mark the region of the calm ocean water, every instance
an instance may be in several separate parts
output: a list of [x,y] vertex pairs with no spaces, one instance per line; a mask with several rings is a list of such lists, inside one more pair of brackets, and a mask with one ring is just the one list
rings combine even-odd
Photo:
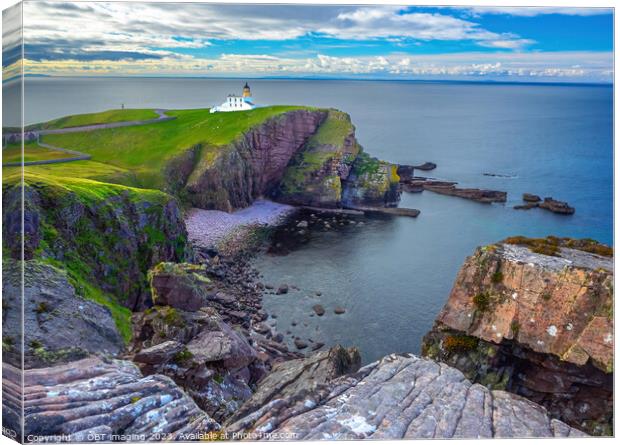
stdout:
[[[342,81],[250,80],[256,102],[263,104],[299,104],[338,108],[351,114],[359,140],[368,152],[386,160],[401,163],[437,162],[438,166],[429,176],[458,181],[462,186],[485,187],[509,192],[507,205],[486,205],[431,193],[403,194],[402,206],[418,208],[422,213],[417,219],[401,218],[372,220],[364,226],[340,232],[313,232],[311,242],[285,256],[263,256],[256,263],[268,282],[293,284],[302,289],[285,297],[265,297],[266,310],[277,315],[278,329],[325,342],[360,346],[365,363],[391,352],[419,352],[421,339],[447,298],[458,268],[476,246],[491,243],[512,235],[589,237],[612,244],[613,204],[612,88],[607,86],[579,86]],[[65,115],[121,107],[195,108],[218,104],[228,93],[240,91],[245,80],[190,79],[28,79],[26,85],[26,123],[33,123]],[[512,209],[524,191],[567,201],[577,209],[573,216],[560,216],[538,210],[518,211]],[[329,310],[323,318],[309,317],[312,305],[320,302]],[[330,309],[339,304],[348,310],[345,315],[334,315]],[[321,298],[309,297],[315,291],[322,291]],[[509,177],[483,176],[486,172]],[[294,327],[289,326],[292,320],[300,322]]]

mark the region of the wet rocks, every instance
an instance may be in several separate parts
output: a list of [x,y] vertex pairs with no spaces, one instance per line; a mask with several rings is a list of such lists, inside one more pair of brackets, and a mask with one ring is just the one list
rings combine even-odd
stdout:
[[319,316],[323,316],[325,313],[326,312],[324,307],[322,305],[318,304],[314,305],[313,304],[312,310]]
[[557,214],[570,215],[574,214],[575,209],[566,202],[556,200],[551,197],[545,197],[543,201],[539,196],[527,193],[523,193],[523,200],[525,204],[514,206],[514,209],[521,210],[528,210],[534,208],[539,208],[547,210]]
[[583,436],[584,434],[549,416],[544,408],[524,398],[502,391],[491,391],[479,384],[472,384],[456,369],[408,354],[392,354],[353,373],[330,379],[314,375],[314,370],[323,368],[310,362],[315,356],[282,369],[276,369],[263,380],[263,387],[241,409],[225,427],[228,432],[294,433],[308,440],[347,439],[448,438],[514,437],[552,437]]
[[[117,360],[107,361],[94,357],[90,357],[63,365],[25,371],[23,393],[25,409],[24,425],[25,435],[35,435],[38,441],[45,441],[46,436],[53,442],[57,441],[54,436],[67,435],[70,441],[81,442],[92,441],[92,434],[98,433],[101,441],[113,441],[112,435],[125,435],[136,441],[182,440],[184,434],[201,434],[208,436],[209,432],[219,430],[221,426],[197,406],[195,402],[169,378],[162,375],[154,375],[143,377],[137,367],[130,362]],[[21,375],[18,369],[3,362],[3,386],[8,389],[21,386]],[[3,391],[3,408],[12,412],[19,408],[20,402]],[[8,427],[20,432],[20,426],[9,423]],[[4,420],[15,419],[12,415],[5,415]]]
[[550,211],[554,213],[568,215],[574,214],[575,209],[566,202],[556,200],[550,197],[546,197],[539,205],[540,208]]
[[536,203],[541,201],[541,198],[537,195],[532,194],[528,193],[524,193],[522,197],[523,201],[526,202],[532,203]]
[[299,351],[308,347],[308,343],[298,338],[297,337],[294,341],[295,346]]
[[447,195],[459,197],[483,203],[506,202],[507,196],[507,192],[473,188],[459,188],[454,185],[426,183],[423,184],[424,189],[437,193]]
[[412,167],[415,169],[421,170],[424,171],[429,171],[434,169],[438,166],[435,163],[431,162],[426,162],[423,164]]

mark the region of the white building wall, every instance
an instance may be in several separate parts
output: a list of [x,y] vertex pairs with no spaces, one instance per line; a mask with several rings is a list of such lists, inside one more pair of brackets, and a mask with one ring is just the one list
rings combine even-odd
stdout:
[[220,112],[225,112],[242,111],[254,109],[255,105],[252,104],[245,101],[244,98],[236,96],[229,96],[226,101],[222,104],[218,106],[212,107],[210,111],[211,113]]

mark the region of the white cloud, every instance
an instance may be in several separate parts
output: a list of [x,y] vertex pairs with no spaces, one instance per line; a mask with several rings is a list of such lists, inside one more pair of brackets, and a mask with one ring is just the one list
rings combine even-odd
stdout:
[[536,6],[528,7],[521,7],[501,6],[497,7],[475,6],[477,7],[461,8],[473,15],[496,14],[530,17],[541,15],[557,14],[575,16],[587,16],[609,14],[613,14],[613,9],[600,7],[596,8],[582,7],[540,7]]
[[192,3],[176,4],[156,3],[84,2],[77,3],[38,2],[24,4],[26,44],[53,47],[62,52],[77,48],[82,51],[148,51],[152,48],[197,48],[209,45],[211,40],[231,39],[252,40],[282,40],[293,39],[312,34],[325,35],[336,39],[357,40],[385,39],[391,41],[412,40],[472,40],[488,46],[488,42],[507,42],[504,48],[517,48],[525,39],[506,33],[496,33],[484,29],[474,22],[446,14],[432,13],[404,12],[402,7],[391,6],[227,5]]
[[123,72],[128,74],[169,75],[330,75],[354,76],[361,75],[391,75],[409,78],[472,78],[563,79],[577,81],[611,81],[613,77],[613,54],[595,52],[501,53],[469,53],[437,54],[420,55],[395,54],[367,57],[335,57],[321,54],[303,59],[295,58],[283,58],[265,55],[226,54],[216,58],[200,59],[189,56],[165,57],[158,60],[120,61],[92,61],[87,64],[74,60],[46,61],[27,61],[27,71],[31,73],[49,73],[59,75],[74,73],[89,75],[97,74],[102,75]]

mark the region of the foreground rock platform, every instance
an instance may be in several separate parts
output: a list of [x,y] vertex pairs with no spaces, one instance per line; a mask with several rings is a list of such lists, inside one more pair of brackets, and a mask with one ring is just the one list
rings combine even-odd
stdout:
[[309,390],[307,385],[296,383],[301,390],[282,393],[261,408],[225,428],[228,434],[256,434],[265,437],[288,437],[305,440],[346,439],[483,438],[502,437],[507,438],[584,436],[585,434],[555,419],[551,419],[544,408],[522,397],[502,391],[492,391],[481,385],[470,383],[461,372],[449,366],[408,354],[400,355],[393,354],[360,369],[357,373],[340,377]]
[[[106,362],[94,356],[64,365],[36,370],[27,370],[24,374],[24,391],[25,437],[32,435],[30,440],[51,442],[124,441],[194,440],[220,428],[219,424],[199,409],[192,399],[176,386],[172,380],[162,375],[143,377],[137,367],[130,362],[118,360]],[[19,394],[20,371],[8,364],[3,364],[3,387],[17,389],[9,392],[15,395]],[[3,398],[4,408],[12,412],[19,412],[19,399],[6,394]],[[18,432],[20,425],[8,425]]]

